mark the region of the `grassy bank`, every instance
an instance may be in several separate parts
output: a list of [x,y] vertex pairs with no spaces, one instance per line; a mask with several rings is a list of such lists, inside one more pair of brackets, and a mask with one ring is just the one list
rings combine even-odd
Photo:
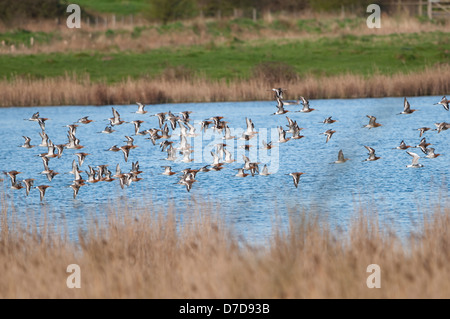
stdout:
[[0,89],[1,106],[53,105],[70,104],[80,105],[93,104],[130,104],[138,100],[147,103],[266,100],[271,98],[266,89],[275,86],[289,87],[289,99],[296,99],[301,95],[311,98],[339,98],[432,95],[445,95],[449,90],[448,73],[449,67],[448,32],[434,31],[418,33],[379,35],[345,35],[315,38],[267,40],[260,39],[245,41],[234,38],[227,43],[165,47],[139,52],[127,50],[60,52],[25,54],[6,54],[0,56]]
[[[277,232],[266,246],[246,246],[238,241],[239,236],[223,223],[207,204],[197,204],[189,218],[184,215],[183,222],[172,212],[159,212],[150,204],[144,209],[129,210],[124,203],[117,203],[117,208],[107,208],[109,219],[92,223],[88,231],[80,231],[78,244],[67,239],[61,226],[55,228],[51,218],[42,219],[38,227],[31,219],[26,223],[14,215],[14,210],[3,202],[1,214],[0,243],[0,298],[450,298],[450,275],[446,266],[450,261],[448,229],[450,225],[450,211],[444,209],[431,212],[420,231],[401,241],[390,232],[389,226],[379,224],[375,215],[368,216],[363,213],[355,216],[348,232],[337,231],[324,220],[310,216],[321,216],[304,212],[292,212],[289,231]],[[66,285],[68,274],[66,270],[69,264],[79,264],[81,272],[81,289],[68,289]],[[369,289],[366,284],[369,264],[378,264],[381,269],[381,289]]]
[[107,13],[130,14],[136,14],[148,10],[150,1],[136,0],[129,0],[125,1],[119,0],[100,0],[95,1],[83,0],[78,0],[77,3],[83,10],[87,10],[90,12]]
[[335,38],[322,37],[317,40],[301,40],[255,41],[243,42],[236,39],[225,45],[212,44],[177,48],[162,48],[140,53],[129,51],[102,53],[91,51],[68,53],[5,55],[0,56],[0,77],[9,78],[14,75],[35,77],[36,78],[61,76],[66,73],[89,74],[92,81],[105,80],[109,83],[118,82],[126,78],[154,77],[162,74],[166,69],[177,68],[184,71],[183,76],[231,80],[248,79],[252,77],[258,65],[283,63],[288,68],[278,71],[286,74],[276,74],[280,79],[296,76],[301,77],[310,74],[324,76],[330,76],[348,73],[368,76],[376,72],[389,75],[414,71],[420,71],[435,64],[449,61],[448,39],[443,32],[380,36],[358,36],[346,35]]

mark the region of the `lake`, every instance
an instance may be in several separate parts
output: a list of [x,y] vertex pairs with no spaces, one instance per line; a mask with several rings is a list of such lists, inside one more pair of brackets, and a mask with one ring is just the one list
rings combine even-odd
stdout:
[[[428,127],[435,130],[435,122],[450,122],[450,114],[440,105],[434,105],[443,96],[409,97],[411,108],[418,110],[412,114],[398,115],[403,109],[403,98],[387,98],[311,100],[309,105],[316,110],[310,113],[293,112],[300,110],[301,105],[289,105],[284,108],[291,112],[281,115],[272,115],[276,110],[276,101],[146,105],[147,114],[135,114],[138,105],[18,107],[0,108],[0,129],[3,140],[0,146],[0,170],[5,171],[16,170],[22,172],[17,179],[35,178],[35,186],[44,184],[51,185],[41,203],[37,189],[32,189],[28,197],[24,189],[13,190],[8,176],[3,176],[2,187],[9,203],[14,203],[19,218],[33,212],[37,217],[44,211],[53,219],[66,224],[72,235],[97,213],[101,215],[119,199],[129,207],[139,207],[150,205],[155,209],[165,210],[171,208],[181,214],[189,214],[193,206],[204,202],[213,203],[212,211],[219,210],[221,216],[251,243],[258,243],[271,237],[274,223],[286,224],[289,216],[301,213],[326,216],[330,223],[345,229],[358,210],[378,214],[380,219],[402,235],[421,225],[423,214],[447,205],[450,185],[449,131],[427,131],[423,135],[441,157],[427,159],[419,147],[410,149],[421,157],[422,168],[407,168],[413,159],[403,150],[395,149],[403,139],[407,145],[416,146],[420,141],[418,127]],[[134,136],[134,124],[126,123],[113,127],[116,131],[111,134],[100,133],[108,123],[107,119],[112,117],[112,106],[116,109],[124,121],[143,120],[141,130],[160,127],[155,113],[191,111],[190,118],[199,136],[187,138],[195,152],[190,155],[194,162],[182,163],[183,156],[178,154],[175,162],[164,160],[168,154],[160,150],[158,139],[154,146],[147,136]],[[106,164],[113,174],[118,163],[123,172],[131,170],[132,162],[139,161],[142,180],[122,189],[117,179],[111,183],[103,182],[82,186],[75,200],[70,187],[74,175],[68,174],[78,151],[89,153],[80,169],[86,171],[89,165],[93,167]],[[86,116],[94,122],[79,125],[75,134],[84,148],[80,150],[65,149],[61,157],[49,159],[49,167],[59,173],[50,183],[42,173],[43,167],[41,158],[35,155],[48,152],[46,147],[22,148],[23,136],[31,137],[31,145],[39,145],[41,141],[39,123],[26,120],[39,111],[41,117],[50,118],[46,123],[46,132],[55,145],[67,143],[67,126]],[[177,184],[179,174],[171,176],[162,175],[162,166],[170,165],[175,173],[187,168],[197,169],[213,162],[212,150],[216,152],[215,144],[224,142],[236,162],[224,165],[221,171],[199,172],[189,193],[183,185]],[[199,122],[214,116],[222,116],[238,139],[246,127],[246,117],[251,119],[258,134],[246,143],[252,145],[249,152],[243,149],[244,139],[222,140],[223,133],[214,133],[211,127],[205,133],[201,132]],[[243,166],[243,155],[248,156],[252,162],[267,164],[271,175],[236,177],[237,169]],[[287,129],[286,115],[300,125],[303,138],[278,144],[277,126]],[[136,148],[131,151],[127,163],[122,153],[106,151],[109,147],[125,145],[126,136],[133,136]],[[374,115],[383,126],[371,129],[362,127],[370,122],[366,115]],[[365,146],[373,147],[380,159],[375,161],[364,161],[368,156]],[[303,172],[297,189],[288,173]],[[334,164],[341,149],[350,160],[342,164]],[[262,149],[262,140],[273,141],[275,147],[268,151]],[[170,139],[176,148],[180,140],[178,127]],[[329,129],[336,131],[328,142],[322,133]],[[330,116],[338,121],[331,124],[321,123]]]

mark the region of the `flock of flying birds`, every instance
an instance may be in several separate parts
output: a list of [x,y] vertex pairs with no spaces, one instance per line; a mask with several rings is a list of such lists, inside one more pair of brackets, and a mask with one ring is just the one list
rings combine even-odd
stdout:
[[[73,199],[77,197],[79,191],[86,183],[111,182],[117,179],[122,189],[132,183],[143,179],[139,176],[142,172],[139,167],[139,162],[133,162],[130,172],[122,172],[118,163],[114,174],[109,170],[107,165],[88,166],[90,170],[82,171],[81,167],[89,153],[81,152],[82,146],[76,135],[77,128],[81,125],[86,125],[92,122],[88,116],[79,119],[76,123],[67,125],[67,143],[55,145],[46,133],[45,129],[47,118],[41,117],[38,111],[26,120],[37,122],[41,130],[39,134],[42,140],[39,145],[31,145],[31,138],[23,136],[25,140],[22,148],[30,149],[36,147],[46,147],[48,152],[37,154],[42,160],[44,170],[40,173],[46,175],[49,182],[59,173],[49,168],[50,159],[61,158],[65,149],[72,149],[76,151],[77,160],[73,159],[71,173],[74,177],[72,182],[69,186],[73,191]],[[158,118],[159,128],[151,128],[147,130],[141,130],[142,119],[129,122],[134,125],[134,136],[146,136],[155,146],[160,139],[159,146],[161,151],[167,153],[166,161],[176,161],[178,153],[183,156],[181,162],[186,163],[192,162],[191,154],[193,150],[187,139],[196,136],[196,129],[190,122],[190,115],[193,111],[186,111],[174,114],[170,111],[149,115]],[[185,186],[188,192],[196,181],[196,174],[200,172],[219,171],[224,168],[225,164],[235,162],[230,151],[226,149],[226,144],[221,143],[216,145],[216,152],[211,151],[213,162],[198,169],[187,168],[178,172],[173,172],[171,166],[161,166],[164,170],[161,174],[170,176],[180,173],[180,178],[177,183]],[[216,133],[223,134],[223,141],[237,139],[248,141],[258,134],[251,119],[246,118],[246,128],[241,137],[232,136],[229,126],[222,116],[215,116],[199,122],[202,131],[212,128]],[[35,179],[29,178],[21,180],[16,179],[20,171],[13,170],[5,173],[10,179],[12,189],[18,190],[25,188],[27,197],[32,189],[37,189],[40,193],[40,200],[43,200],[47,189],[51,185],[44,185],[34,186]],[[271,115],[282,115],[287,113],[285,106],[302,104],[302,108],[295,112],[308,113],[314,111],[310,106],[308,100],[303,97],[296,101],[283,101],[283,88],[274,88],[268,91],[273,91],[277,102],[277,111]],[[304,138],[300,133],[302,129],[295,121],[286,116],[288,122],[286,131],[282,126],[278,127],[279,138],[278,143],[285,143],[289,141]],[[243,154],[244,166],[237,169],[236,177],[244,177],[257,174],[264,176],[270,175],[266,164],[260,171],[259,162],[252,162],[247,156]],[[420,148],[427,158],[435,158],[439,156],[424,137],[417,146],[408,146],[403,140],[396,149],[405,150],[412,148]],[[137,147],[132,136],[125,136],[126,144],[119,147],[114,145],[105,151],[122,152],[127,163],[130,152]],[[108,119],[109,123],[101,133],[110,134],[116,131],[114,127],[126,123],[116,110],[112,107],[112,117]],[[415,168],[424,167],[419,162],[420,157],[417,153],[406,151],[412,158],[412,163],[406,166]],[[382,126],[373,115],[367,115],[370,122],[362,127],[372,129]],[[368,151],[368,158],[364,161],[375,161],[379,159],[373,147],[364,146]],[[435,123],[437,133],[450,129],[450,122]],[[174,141],[170,139],[178,125],[180,132],[180,140],[178,146],[174,147]],[[293,172],[285,175],[293,177],[294,187],[298,186],[302,172]],[[416,110],[411,108],[405,96],[403,110],[400,114],[411,114]],[[338,159],[331,164],[342,164],[350,159],[344,157],[343,151],[339,150]],[[444,96],[440,102],[433,104],[443,106],[445,110],[449,111],[449,100]],[[138,109],[135,113],[143,115],[149,112],[145,110],[146,105],[136,102]],[[329,129],[320,134],[326,135],[326,144],[336,131]],[[275,146],[274,141],[267,143],[262,140],[263,149],[269,150]],[[331,124],[337,121],[330,116],[323,120],[323,124]],[[420,137],[431,128],[419,127]],[[242,146],[248,151],[252,145],[246,144]],[[287,137],[288,132],[291,136]]]

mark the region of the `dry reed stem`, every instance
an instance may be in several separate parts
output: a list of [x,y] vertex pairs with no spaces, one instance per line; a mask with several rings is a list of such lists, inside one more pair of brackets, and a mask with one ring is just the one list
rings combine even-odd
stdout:
[[291,80],[280,83],[273,83],[260,77],[247,80],[236,80],[228,83],[220,80],[214,81],[205,78],[179,79],[170,77],[166,78],[146,79],[128,79],[116,84],[94,83],[86,76],[79,77],[66,75],[60,78],[33,79],[21,77],[17,77],[9,81],[5,80],[0,82],[0,106],[84,105],[124,105],[133,104],[137,101],[148,104],[198,102],[241,101],[264,100],[272,99],[272,95],[264,89],[278,86],[289,87],[289,99],[298,99],[300,95],[312,99],[349,98],[443,95],[450,91],[450,83],[447,78],[450,71],[450,65],[439,65],[417,73],[386,75],[376,74],[366,78],[361,75],[348,74],[326,77],[305,76],[304,78]]
[[[14,215],[14,211],[4,200],[2,203],[0,249],[0,298],[450,298],[450,275],[446,266],[450,261],[449,236],[450,210],[445,208],[431,212],[424,222],[420,233],[402,241],[389,232],[387,226],[378,224],[376,215],[360,212],[349,226],[349,232],[335,231],[324,219],[316,219],[308,212],[292,212],[288,232],[277,231],[266,246],[241,245],[235,232],[220,219],[208,204],[196,204],[188,216],[183,216],[183,222],[172,209],[158,210],[150,203],[143,208],[133,209],[122,203],[107,208],[109,218],[93,221],[86,232],[80,232],[78,243],[69,241],[63,230],[54,228],[55,221],[45,219],[39,227],[31,226],[23,227]],[[81,289],[70,289],[66,287],[67,266],[74,263],[81,267]],[[381,266],[381,289],[369,289],[366,284],[367,268],[371,263]]]

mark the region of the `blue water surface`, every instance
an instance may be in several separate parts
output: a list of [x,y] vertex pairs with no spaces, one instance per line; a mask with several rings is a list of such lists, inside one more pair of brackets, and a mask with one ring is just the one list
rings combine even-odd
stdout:
[[[421,156],[420,162],[425,167],[417,169],[405,167],[413,160],[405,151],[395,149],[403,139],[407,145],[416,146],[420,141],[418,128],[426,126],[434,130],[437,122],[450,122],[450,112],[445,111],[441,105],[432,105],[440,100],[440,96],[407,98],[416,113],[405,115],[397,115],[403,108],[403,98],[391,98],[310,100],[310,106],[316,110],[310,113],[299,113],[300,105],[285,106],[290,112],[283,115],[270,115],[276,111],[276,102],[270,101],[148,105],[146,114],[136,114],[137,105],[89,106],[13,107],[0,109],[0,171],[16,170],[22,172],[17,179],[36,178],[35,185],[50,184],[43,202],[39,200],[39,192],[34,188],[27,198],[24,190],[12,190],[8,176],[3,176],[2,186],[8,203],[13,203],[17,216],[40,215],[44,210],[47,217],[63,224],[75,235],[90,220],[108,213],[119,201],[131,209],[145,207],[162,211],[174,209],[181,217],[206,202],[212,205],[207,211],[217,212],[250,243],[259,243],[271,237],[274,224],[287,225],[288,219],[298,213],[325,216],[330,223],[345,229],[360,210],[377,215],[380,220],[400,234],[406,234],[421,225],[423,214],[447,205],[450,184],[449,131],[428,131],[423,135],[441,156],[433,159],[424,158],[425,154],[418,148],[409,149]],[[182,163],[182,154],[175,163],[164,160],[168,154],[160,151],[159,142],[155,145],[145,136],[134,136],[134,124],[126,123],[113,128],[117,131],[109,135],[100,133],[108,123],[107,119],[111,117],[113,106],[125,121],[144,120],[141,130],[158,127],[158,119],[149,115],[164,112],[192,111],[190,118],[200,136],[187,138],[194,150],[192,163]],[[251,145],[250,153],[239,147],[246,142],[237,139],[223,141],[237,162],[225,165],[223,170],[197,174],[192,190],[188,193],[184,186],[177,184],[179,175],[167,176],[161,175],[164,165],[170,165],[175,172],[188,168],[197,169],[213,162],[211,151],[215,151],[215,144],[222,142],[222,135],[209,128],[205,134],[200,131],[199,121],[221,115],[238,138],[246,128],[246,117],[251,119],[258,134],[247,143]],[[87,171],[88,167],[107,164],[114,175],[116,165],[120,164],[123,172],[131,170],[131,162],[139,161],[142,179],[121,190],[118,179],[110,183],[102,182],[82,187],[77,198],[73,199],[71,185],[73,178],[69,173],[75,154],[80,151],[89,153],[81,169]],[[24,141],[23,136],[30,136],[32,145],[40,145],[39,123],[26,120],[38,111],[41,117],[47,117],[46,132],[54,144],[67,143],[67,126],[88,115],[94,122],[87,124],[79,124],[76,134],[84,148],[80,150],[65,149],[61,158],[50,159],[49,167],[60,173],[50,182],[40,173],[43,169],[42,158],[35,156],[48,150],[42,146],[28,149],[19,147]],[[243,166],[243,153],[253,161],[268,165],[271,176],[236,177],[236,169]],[[287,129],[286,115],[299,124],[303,138],[278,145],[277,126]],[[105,151],[112,145],[125,145],[125,135],[134,137],[137,148],[131,150],[129,160],[125,162],[123,154]],[[379,160],[372,162],[363,161],[368,157],[365,145],[375,148]],[[365,115],[374,115],[382,126],[374,129],[363,128],[370,121]],[[341,148],[349,161],[343,164],[332,164]],[[290,172],[303,172],[297,189],[293,183]],[[273,141],[276,146],[270,151],[262,150],[262,141]],[[322,133],[329,129],[336,131],[328,143]],[[179,144],[178,128],[170,139],[175,147]],[[339,121],[332,124],[322,124],[323,119],[330,116]]]

